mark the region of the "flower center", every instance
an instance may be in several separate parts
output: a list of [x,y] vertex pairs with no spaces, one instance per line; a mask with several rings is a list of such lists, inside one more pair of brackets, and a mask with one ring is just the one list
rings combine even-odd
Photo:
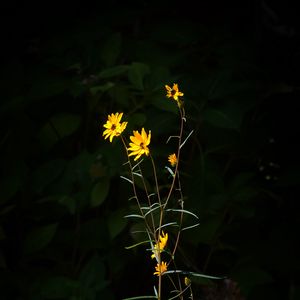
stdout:
[[171,95],[174,96],[176,94],[176,90],[172,89],[171,91]]
[[111,130],[115,130],[116,129],[116,125],[114,124],[112,124],[111,129]]
[[145,147],[144,142],[141,142],[140,145],[141,148],[144,149],[145,149]]

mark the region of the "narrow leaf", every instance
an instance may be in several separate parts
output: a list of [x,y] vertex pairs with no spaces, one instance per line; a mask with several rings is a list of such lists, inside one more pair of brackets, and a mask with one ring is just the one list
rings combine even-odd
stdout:
[[157,228],[156,231],[158,231],[158,230],[168,226],[177,226],[178,228],[178,226],[177,222],[169,222],[171,223],[167,223]]
[[140,218],[144,219],[144,217],[140,215],[136,214],[130,214],[132,215],[127,215],[123,217],[126,218],[130,218],[131,217],[136,218]]
[[125,247],[126,250],[131,249],[143,244],[148,244],[149,243],[148,239],[147,241],[143,241],[130,246]]
[[200,223],[198,223],[196,224],[182,228],[181,231],[182,231],[186,230],[191,229],[200,225]]
[[176,270],[168,270],[170,271],[166,271],[162,274],[175,274],[173,273],[187,275],[192,276],[205,278],[210,279],[224,279],[227,277],[221,277],[211,276],[199,273],[192,272],[188,271]]
[[165,166],[165,167],[171,175],[173,178],[175,174],[174,173],[172,169],[167,166]]
[[152,213],[159,208],[160,208],[160,205],[156,207],[151,209],[146,213],[145,214],[145,218],[148,214]]
[[181,149],[189,138],[192,134],[194,130],[192,130],[189,134],[184,141],[180,146],[179,148]]
[[139,297],[124,298],[122,299],[125,300],[131,300],[146,299],[158,299],[158,297],[156,296],[137,296]]
[[199,219],[199,217],[193,213],[189,211],[181,209],[167,209],[166,211],[180,212],[189,214],[193,216],[198,219]]
[[128,177],[121,176],[119,177],[127,181],[132,184],[133,184],[133,181],[127,178]]

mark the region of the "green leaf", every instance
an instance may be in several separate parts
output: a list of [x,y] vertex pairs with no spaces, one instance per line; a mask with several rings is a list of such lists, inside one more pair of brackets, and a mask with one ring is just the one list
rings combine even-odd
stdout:
[[47,74],[39,74],[40,78],[34,78],[34,83],[36,84],[33,84],[31,89],[29,92],[29,98],[34,100],[47,98],[50,97],[63,93],[67,88],[69,82],[64,78],[60,77],[50,76]]
[[48,162],[42,165],[33,173],[32,184],[33,189],[38,193],[42,192],[43,189],[57,178],[63,171],[66,165],[66,162],[62,159],[57,159]]
[[128,246],[125,247],[126,250],[128,250],[136,247],[140,245],[149,244],[149,240],[147,240],[145,241],[139,242],[135,244]]
[[160,93],[161,94],[154,94],[151,96],[150,103],[154,106],[160,110],[174,113],[175,114],[179,113],[178,112],[178,107],[176,101],[172,100],[168,98],[164,95]]
[[40,289],[40,294],[41,298],[39,299],[72,299],[71,296],[75,295],[78,290],[79,286],[79,282],[66,277],[60,276],[56,277],[50,278],[46,280],[41,284]]
[[233,196],[232,194],[233,199],[235,202],[239,202],[244,204],[249,201],[253,199],[258,194],[258,190],[255,188],[247,186],[245,186],[235,190]]
[[29,233],[25,241],[24,248],[25,252],[28,253],[32,253],[40,250],[49,244],[53,238],[55,234],[57,229],[58,223],[53,223],[55,224],[52,224],[40,227],[41,228],[34,229]]
[[172,82],[172,80],[170,80],[170,70],[165,67],[157,66],[159,67],[151,67],[151,75],[150,73],[148,78],[147,76],[147,83],[149,86],[150,90],[155,90],[163,94],[165,93],[165,90],[164,85],[168,83],[168,82]]
[[147,299],[158,299],[158,297],[154,296],[136,296],[138,297],[133,297],[121,299],[124,300],[132,300]]
[[109,68],[103,70],[99,73],[99,77],[103,79],[106,78],[108,78],[115,77],[124,73],[128,71],[129,70],[129,66],[125,65],[120,65],[118,66],[117,66]]
[[144,77],[151,72],[148,65],[141,63],[133,62],[129,70],[128,75],[129,80],[133,85],[136,89],[140,90],[144,90]]
[[93,95],[95,95],[100,92],[104,92],[112,88],[115,84],[111,82],[107,82],[107,83],[90,88],[90,93]]
[[38,137],[44,147],[51,148],[55,144],[61,139],[74,133],[79,127],[81,122],[81,118],[79,115],[71,114],[57,114],[49,119],[49,121],[41,128],[39,132]]
[[59,197],[58,199],[58,203],[61,204],[61,205],[66,207],[70,213],[70,214],[74,214],[76,210],[76,203],[75,199],[71,197],[66,195],[66,196]]
[[79,115],[71,114],[58,114],[50,118],[51,125],[52,124],[57,132],[60,138],[71,135],[73,133],[79,128],[81,122],[81,118]]
[[138,218],[143,219],[145,218],[141,215],[135,214],[131,214],[129,215],[125,215],[124,218]]
[[81,283],[84,288],[89,289],[96,291],[98,291],[104,288],[108,283],[105,279],[105,267],[103,261],[97,256],[93,256],[87,263],[83,268],[80,274],[79,279]]
[[108,219],[108,226],[111,239],[114,239],[119,233],[123,231],[127,224],[127,220],[123,217],[124,213],[123,210],[118,210],[110,215]]
[[[75,158],[68,162],[68,164],[59,183],[59,190],[60,194],[69,194],[75,185],[80,185],[81,189],[77,191],[79,192],[90,193],[92,183],[91,176],[91,167],[96,157],[85,150],[78,154]],[[88,196],[85,201],[91,201]]]
[[197,219],[199,219],[199,217],[193,213],[187,210],[181,209],[166,209],[166,211],[175,212],[184,213],[189,214],[193,216]]
[[108,230],[106,220],[97,218],[98,219],[91,219],[81,225],[81,232],[79,244],[80,248],[84,250],[84,251],[88,251],[90,250],[95,251],[95,249],[105,249],[109,246],[107,242],[108,240],[109,242]]
[[225,114],[223,111],[209,108],[203,112],[203,119],[215,126],[218,127],[230,129],[237,129],[239,128],[239,124],[238,124],[232,119],[231,119],[229,115]]
[[91,197],[90,202],[92,207],[94,207],[98,206],[103,203],[107,196],[108,195],[110,182],[107,178],[102,178],[101,181],[97,182],[94,186],[91,193]]
[[219,277],[215,276],[207,275],[200,273],[193,272],[180,270],[169,270],[163,273],[166,274],[174,274],[172,273],[187,275],[191,276],[200,277],[208,279],[216,279],[221,280],[219,279],[224,279],[224,277]]

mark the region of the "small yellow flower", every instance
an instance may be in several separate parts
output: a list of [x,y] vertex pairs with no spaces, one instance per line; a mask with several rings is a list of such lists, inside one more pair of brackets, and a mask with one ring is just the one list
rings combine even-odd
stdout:
[[191,282],[190,278],[186,277],[185,276],[184,281],[185,285],[188,286],[192,283]]
[[150,130],[148,136],[144,128],[142,128],[141,134],[137,131],[133,131],[133,136],[130,136],[130,140],[133,142],[128,144],[131,146],[128,149],[128,151],[133,151],[128,155],[131,156],[136,156],[134,159],[135,161],[141,157],[141,155],[145,154],[147,156],[149,155],[150,151],[148,147],[146,147],[150,144],[151,136],[151,132]]
[[156,272],[153,272],[155,273],[153,274],[158,276],[162,274],[166,271],[167,271],[167,265],[166,263],[162,261],[161,264],[157,263],[157,266],[155,268]]
[[177,158],[175,153],[172,153],[174,154],[170,154],[168,157],[168,160],[172,167],[176,166],[177,162]]
[[112,141],[115,136],[119,136],[125,129],[127,125],[128,122],[124,122],[120,123],[123,115],[123,113],[118,113],[117,111],[117,113],[109,115],[108,114],[108,119],[106,123],[102,126],[105,128],[106,128],[103,133],[104,139],[106,139],[109,137],[110,142],[112,142]]
[[158,258],[158,253],[161,253],[164,249],[166,246],[168,239],[168,233],[165,234],[163,231],[159,238],[158,244],[155,244],[152,251],[153,251],[153,255],[152,253],[151,258]]
[[172,89],[170,86],[166,85],[165,86],[165,87],[167,91],[167,95],[165,95],[169,98],[173,98],[176,101],[180,100],[179,99],[178,97],[184,96],[184,93],[180,92],[178,86],[179,85],[174,83]]

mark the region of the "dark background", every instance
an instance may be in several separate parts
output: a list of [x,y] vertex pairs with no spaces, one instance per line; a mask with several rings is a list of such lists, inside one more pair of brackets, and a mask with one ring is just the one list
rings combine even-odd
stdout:
[[297,242],[299,219],[299,133],[298,118],[300,49],[299,45],[299,14],[293,2],[251,1],[242,2],[228,1],[179,2],[159,1],[115,1],[102,2],[74,1],[69,4],[49,1],[35,3],[15,1],[1,3],[0,136],[1,178],[0,189],[0,299],[119,299],[153,293],[153,265],[144,246],[126,251],[126,246],[139,242],[142,238],[131,233],[141,225],[122,218],[136,208],[128,199],[133,195],[130,186],[118,177],[127,173],[120,141],[110,143],[102,138],[103,126],[109,113],[120,111],[129,122],[128,131],[142,127],[152,130],[151,152],[161,169],[158,174],[160,182],[165,183],[167,175],[164,171],[167,156],[173,149],[164,142],[178,130],[178,114],[175,106],[165,98],[164,85],[176,82],[184,93],[187,120],[184,135],[194,132],[183,149],[180,169],[186,208],[199,216],[200,226],[183,234],[177,258],[180,268],[215,276],[226,276],[227,280],[207,281],[194,279],[195,299],[298,299],[300,292],[298,273],[300,268]]

